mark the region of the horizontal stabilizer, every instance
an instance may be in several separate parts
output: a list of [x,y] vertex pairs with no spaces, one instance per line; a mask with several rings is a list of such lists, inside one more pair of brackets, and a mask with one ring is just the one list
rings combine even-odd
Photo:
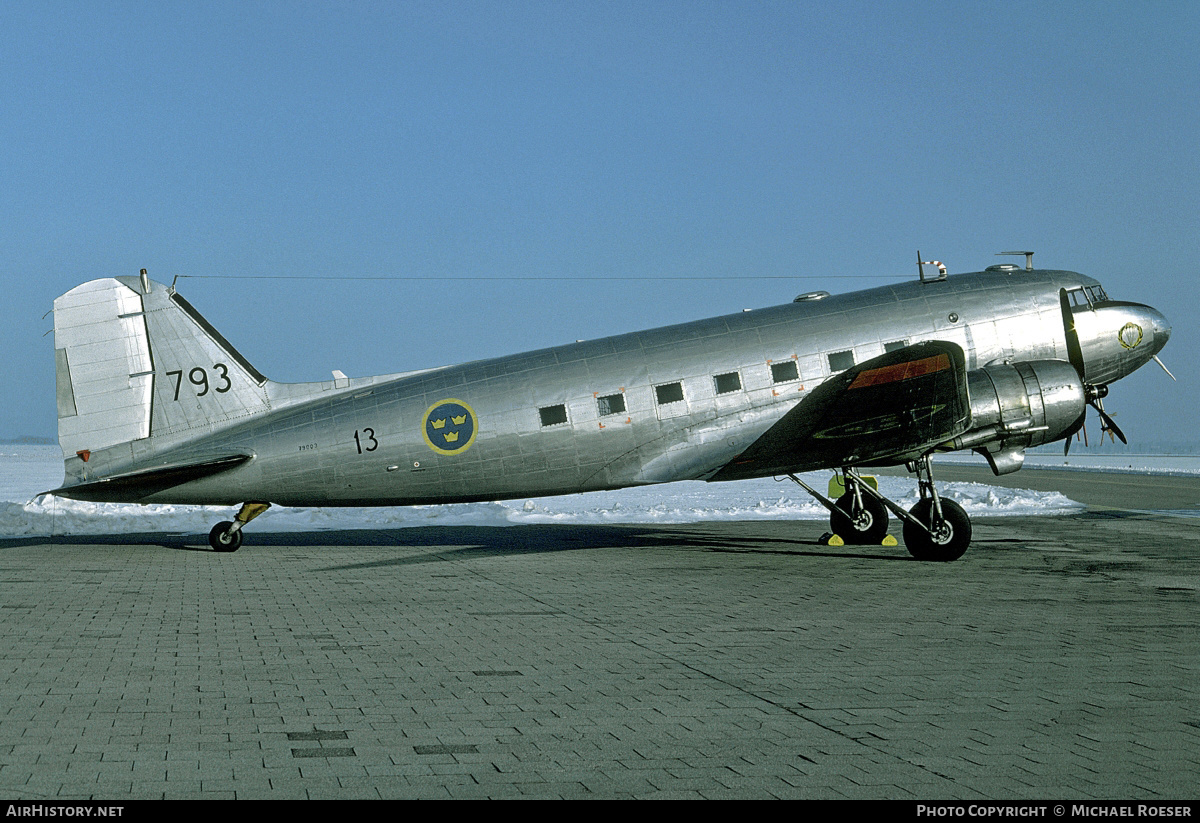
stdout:
[[169,488],[226,471],[247,462],[253,457],[249,454],[232,454],[155,467],[114,475],[97,480],[60,488],[46,493],[73,499],[97,502],[139,502],[151,495]]

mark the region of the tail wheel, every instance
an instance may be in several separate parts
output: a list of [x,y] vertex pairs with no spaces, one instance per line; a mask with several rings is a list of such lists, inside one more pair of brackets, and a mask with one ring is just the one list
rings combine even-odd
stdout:
[[209,543],[216,552],[235,552],[242,544],[243,538],[241,530],[230,531],[234,524],[230,521],[223,521],[214,526],[209,535]]
[[865,493],[861,495],[862,508],[857,515],[853,513],[854,493],[848,492],[836,500],[837,512],[831,512],[829,528],[849,545],[879,545],[887,534],[888,524],[888,516],[885,506],[878,499]]
[[933,522],[933,501],[927,498],[920,501],[910,509],[910,514],[929,528],[929,532],[906,521],[903,528],[903,535],[907,550],[915,559],[942,562],[956,560],[964,554],[970,543],[972,531],[969,517],[960,505],[946,498],[940,498],[942,518],[937,524]]

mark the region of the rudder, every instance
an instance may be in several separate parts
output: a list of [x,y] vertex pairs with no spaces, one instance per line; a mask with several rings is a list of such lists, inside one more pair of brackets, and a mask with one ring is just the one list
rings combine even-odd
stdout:
[[199,435],[270,409],[266,378],[238,353],[199,313],[170,287],[143,278],[123,277],[92,280],[60,296],[54,303],[56,374],[60,445],[66,458],[148,438]]

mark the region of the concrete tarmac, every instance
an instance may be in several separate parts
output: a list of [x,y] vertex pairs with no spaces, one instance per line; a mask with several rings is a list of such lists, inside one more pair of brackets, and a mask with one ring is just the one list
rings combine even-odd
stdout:
[[[997,478],[985,464],[971,464],[935,462],[934,473],[936,482],[974,482],[995,486],[1043,491],[1060,491],[1072,499],[1093,508],[1133,509],[1147,511],[1200,511],[1200,475],[1150,475],[1101,471],[1074,471],[1066,469],[1027,468]],[[898,468],[875,472],[879,474],[895,474],[908,476],[904,470]]]
[[235,554],[213,554],[202,535],[130,534],[105,538],[42,537],[0,540],[0,798],[33,800],[163,798],[649,798],[1196,799],[1200,782],[1200,518],[1147,512],[1150,497],[1063,517],[978,518],[972,547],[958,563],[919,563],[900,547],[832,548],[818,544],[824,524],[804,521],[657,526],[444,527],[279,535],[248,529],[246,545]]

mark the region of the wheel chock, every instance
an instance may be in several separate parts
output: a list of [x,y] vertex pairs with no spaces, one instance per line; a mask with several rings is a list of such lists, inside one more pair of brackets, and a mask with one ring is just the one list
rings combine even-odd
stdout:
[[[818,540],[819,545],[838,546],[844,546],[845,542],[841,537],[835,534],[825,533]],[[888,533],[881,541],[880,545],[886,547],[893,547],[898,545],[897,539]]]

